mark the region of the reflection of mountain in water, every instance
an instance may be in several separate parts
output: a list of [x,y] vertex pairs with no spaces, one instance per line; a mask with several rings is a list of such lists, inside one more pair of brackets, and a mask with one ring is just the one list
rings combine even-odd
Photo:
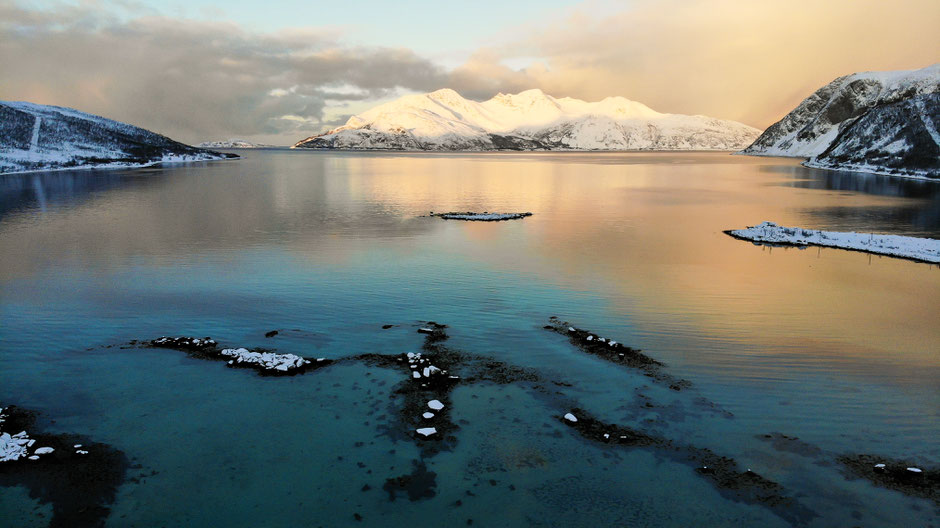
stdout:
[[821,208],[808,208],[803,211],[820,219],[821,223],[839,226],[844,230],[868,231],[872,226],[881,226],[878,232],[940,238],[940,184],[935,182],[869,174],[863,175],[833,171],[810,170],[797,166],[765,166],[760,171],[787,175],[793,178],[776,183],[781,186],[805,189],[852,192],[871,195],[915,199],[919,201],[910,204],[882,206],[873,205],[861,207],[855,206],[850,207],[832,206]]
[[51,206],[59,207],[77,205],[98,193],[155,184],[159,177],[157,173],[148,173],[147,178],[136,177],[110,170],[100,171],[90,171],[84,170],[72,172],[53,172],[24,174],[0,175],[0,221],[14,211],[33,209],[44,211]]

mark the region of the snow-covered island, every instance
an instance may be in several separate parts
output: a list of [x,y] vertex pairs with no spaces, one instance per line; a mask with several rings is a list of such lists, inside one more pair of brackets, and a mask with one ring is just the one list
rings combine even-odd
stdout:
[[807,246],[811,245],[844,249],[898,257],[930,263],[940,263],[940,240],[896,235],[889,235],[865,233],[825,231],[795,227],[785,227],[766,221],[758,225],[742,229],[725,231],[725,233],[735,238],[761,243],[777,245]]
[[499,221],[526,218],[524,217],[532,216],[532,212],[510,213],[495,213],[485,212],[481,213],[475,212],[458,212],[436,213],[431,212],[428,216],[439,217],[443,219],[450,220],[483,221]]
[[206,359],[224,360],[229,367],[239,367],[252,369],[263,375],[289,375],[298,374],[324,367],[332,363],[332,360],[324,358],[309,359],[293,354],[280,354],[264,350],[250,350],[244,347],[234,348],[220,348],[217,341],[209,337],[198,338],[185,336],[177,337],[170,337],[164,336],[147,342],[152,347],[173,349],[186,351],[193,356]]
[[776,156],[808,158],[804,165],[809,167],[931,179],[940,177],[940,63],[919,70],[858,73],[841,77],[819,89],[778,122],[767,129],[756,141],[740,152],[749,155]]
[[154,164],[219,160],[239,157],[233,154],[226,154],[189,146],[141,128],[68,108],[42,105],[26,102],[12,102],[0,101],[0,173],[6,173],[79,168],[111,168],[140,167]]
[[277,148],[273,145],[254,143],[245,140],[233,138],[219,141],[210,141],[199,143],[196,147],[207,149],[242,149],[265,148]]
[[741,123],[704,116],[660,113],[641,103],[621,97],[609,97],[598,102],[588,102],[568,97],[556,98],[535,89],[515,94],[499,94],[485,102],[469,101],[452,89],[441,89],[431,93],[405,96],[351,117],[345,125],[297,142],[292,148],[369,150],[374,149],[452,151],[527,150],[740,150],[759,136],[760,131]]

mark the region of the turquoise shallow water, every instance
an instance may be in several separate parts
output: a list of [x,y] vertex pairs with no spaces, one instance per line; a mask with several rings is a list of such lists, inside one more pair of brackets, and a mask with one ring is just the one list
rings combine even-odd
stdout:
[[[838,454],[871,453],[940,465],[940,274],[937,266],[835,250],[765,248],[729,238],[720,231],[766,221],[817,228],[940,237],[940,184],[807,170],[791,160],[748,158],[723,154],[535,154],[417,155],[244,151],[242,161],[138,170],[5,176],[0,179],[0,402],[41,410],[48,431],[80,433],[115,446],[141,465],[119,489],[108,526],[346,526],[360,513],[362,525],[483,526],[664,526],[789,525],[790,521],[760,504],[730,500],[687,466],[654,449],[615,449],[587,441],[557,421],[561,405],[576,402],[599,418],[714,451],[778,482],[815,514],[809,526],[929,526],[938,511],[933,503],[846,479],[834,459]],[[343,358],[366,352],[417,352],[423,342],[416,325],[429,319],[449,325],[447,346],[532,369],[561,384],[549,395],[526,385],[466,384],[451,394],[453,418],[460,424],[456,447],[424,461],[437,475],[433,498],[389,501],[384,479],[408,473],[421,452],[395,428],[397,372],[350,362],[292,378],[266,378],[173,351],[108,346],[165,335],[210,335],[226,345],[267,347],[311,357]],[[590,357],[541,327],[554,315],[639,349],[667,364],[666,373],[692,381],[692,388],[676,393],[633,371]],[[0,518],[43,526],[50,512],[17,487],[0,488]],[[534,216],[514,222],[468,223],[420,217],[432,210],[533,211]],[[779,431],[820,447],[816,459],[779,451],[754,436]]]

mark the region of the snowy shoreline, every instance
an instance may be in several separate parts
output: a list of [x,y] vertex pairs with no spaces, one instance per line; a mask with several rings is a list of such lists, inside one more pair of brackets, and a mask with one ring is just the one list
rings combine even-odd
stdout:
[[109,170],[146,168],[163,165],[176,165],[188,163],[197,163],[219,161],[235,161],[243,159],[235,154],[233,158],[228,156],[199,159],[181,159],[159,160],[143,163],[126,163],[118,161],[113,163],[101,164],[89,164],[66,167],[35,169],[20,171],[0,172],[0,176],[27,174],[49,172],[56,172],[86,170]]
[[809,245],[858,251],[875,254],[903,258],[921,262],[936,264],[940,263],[940,240],[907,236],[849,232],[838,232],[780,226],[772,222],[766,222],[744,229],[723,231],[728,235],[738,239],[759,243],[804,247]]

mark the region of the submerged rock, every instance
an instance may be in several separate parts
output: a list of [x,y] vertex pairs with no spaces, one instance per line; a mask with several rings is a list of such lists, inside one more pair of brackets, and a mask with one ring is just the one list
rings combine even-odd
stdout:
[[935,504],[940,505],[940,468],[924,468],[909,461],[868,454],[843,455],[837,459],[847,470],[846,478],[860,477],[865,479],[877,486],[898,491],[907,495],[932,500]]
[[664,364],[644,354],[639,350],[624,345],[612,339],[601,337],[594,333],[576,327],[553,316],[549,320],[549,325],[543,326],[546,329],[568,337],[569,341],[583,351],[608,361],[639,370],[649,377],[667,385],[672,389],[678,391],[691,385],[689,381],[675,378],[661,370]]
[[[70,434],[47,434],[35,428],[36,413],[13,406],[0,409],[0,452],[5,438],[27,441],[23,443],[16,442],[18,446],[27,448],[26,453],[0,462],[0,487],[25,487],[33,498],[44,504],[52,504],[52,516],[49,527],[103,526],[116,496],[116,491],[124,482],[129,462],[122,452],[106,444],[92,441],[86,437]],[[30,455],[28,449],[34,445],[41,446]],[[86,448],[73,452],[75,444]],[[19,431],[11,435],[8,430]]]

